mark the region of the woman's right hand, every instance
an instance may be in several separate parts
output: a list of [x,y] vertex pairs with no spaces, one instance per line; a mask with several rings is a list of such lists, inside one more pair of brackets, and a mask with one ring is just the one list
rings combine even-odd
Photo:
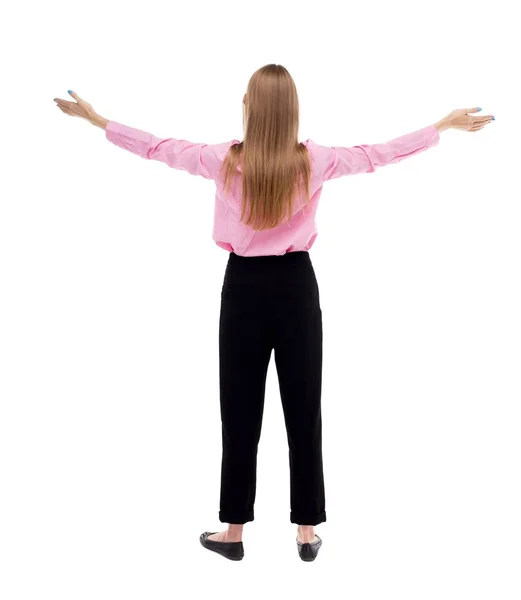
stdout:
[[470,113],[480,112],[481,108],[477,107],[476,108],[466,109],[456,109],[454,110],[434,125],[438,130],[439,132],[451,128],[474,132],[483,129],[483,127],[496,118],[492,115],[474,116]]

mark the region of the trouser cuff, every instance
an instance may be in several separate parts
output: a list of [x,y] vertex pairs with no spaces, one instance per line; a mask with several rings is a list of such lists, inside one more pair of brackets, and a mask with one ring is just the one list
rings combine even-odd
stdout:
[[321,523],[326,522],[326,512],[324,511],[317,514],[298,514],[291,511],[290,518],[291,522],[299,525],[310,526],[315,526]]
[[221,510],[219,513],[219,518],[220,522],[224,523],[233,524],[243,524],[254,520],[254,512],[252,511],[244,513],[240,513]]

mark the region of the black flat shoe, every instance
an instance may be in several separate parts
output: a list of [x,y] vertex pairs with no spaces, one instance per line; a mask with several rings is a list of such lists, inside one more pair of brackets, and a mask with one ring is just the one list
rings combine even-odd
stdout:
[[314,561],[322,544],[322,539],[316,534],[317,540],[312,543],[302,543],[297,539],[297,545],[300,558],[304,561],[309,562]]
[[200,537],[201,544],[207,549],[220,554],[229,560],[238,561],[242,560],[244,556],[244,551],[243,542],[218,542],[208,539],[208,537],[214,534],[211,532],[204,532]]

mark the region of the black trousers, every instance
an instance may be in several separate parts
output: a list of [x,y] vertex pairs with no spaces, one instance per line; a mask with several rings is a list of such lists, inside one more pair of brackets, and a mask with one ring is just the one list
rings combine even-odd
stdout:
[[230,252],[222,289],[219,330],[220,376],[220,397],[223,445],[219,520],[226,523],[242,524],[253,520],[256,488],[257,451],[261,432],[267,371],[273,349],[289,446],[291,522],[303,525],[316,525],[326,520],[322,450],[321,390],[322,380],[322,318],[317,281],[308,251],[299,251],[276,256],[243,257]]

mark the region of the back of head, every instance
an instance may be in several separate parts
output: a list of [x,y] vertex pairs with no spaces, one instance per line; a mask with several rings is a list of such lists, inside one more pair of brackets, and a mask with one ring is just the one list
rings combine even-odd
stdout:
[[298,142],[299,122],[299,103],[295,84],[289,72],[282,65],[270,64],[257,70],[250,79],[244,102],[244,141],[232,146],[223,164],[225,175],[225,187],[229,188],[232,178],[237,175],[237,167],[241,159],[243,192],[241,221],[248,208],[248,217],[245,223],[257,230],[270,229],[280,224],[285,218],[290,219],[293,212],[294,198],[301,190],[308,201],[310,169],[309,158],[306,147]]

